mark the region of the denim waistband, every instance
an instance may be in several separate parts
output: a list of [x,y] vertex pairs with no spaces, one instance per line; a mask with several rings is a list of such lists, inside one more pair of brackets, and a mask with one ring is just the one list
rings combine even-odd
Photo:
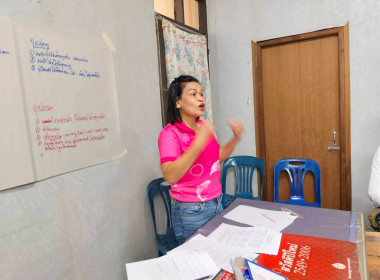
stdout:
[[222,193],[221,195],[213,199],[206,201],[200,201],[190,202],[186,202],[180,201],[172,197],[170,197],[171,201],[172,204],[175,201],[177,201],[181,203],[199,203],[203,204],[215,201],[218,202],[218,199],[219,201],[222,197]]

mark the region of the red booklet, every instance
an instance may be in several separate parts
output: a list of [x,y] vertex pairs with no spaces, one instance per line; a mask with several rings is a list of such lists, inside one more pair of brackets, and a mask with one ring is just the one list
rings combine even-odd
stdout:
[[360,279],[358,259],[356,249],[356,244],[351,242],[322,238],[299,235],[283,233],[279,251],[277,255],[272,255],[260,254],[257,259],[257,263],[280,274],[285,276],[290,280],[294,280],[332,279],[336,280],[345,279]]

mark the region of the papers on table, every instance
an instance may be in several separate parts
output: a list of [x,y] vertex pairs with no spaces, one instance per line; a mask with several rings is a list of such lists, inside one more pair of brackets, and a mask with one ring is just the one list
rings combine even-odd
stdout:
[[262,226],[267,227],[276,231],[281,231],[292,223],[297,217],[293,215],[289,212],[276,211],[257,208],[243,205],[240,205],[225,215],[224,216],[225,218],[233,220],[242,223],[254,226]]
[[223,248],[232,248],[241,252],[249,252],[262,253],[274,255],[277,255],[279,248],[282,234],[280,232],[274,231],[268,228],[262,227],[242,227],[225,224],[222,223],[219,227],[212,232],[207,238],[218,242]]
[[233,271],[230,260],[233,258],[240,256],[251,260],[255,259],[259,254],[243,251],[239,249],[227,248],[215,240],[211,239],[200,234],[198,234],[185,243],[178,247],[168,252],[168,254],[172,254],[181,250],[206,251],[210,256],[217,266],[226,270],[230,272],[234,272]]
[[292,223],[297,217],[288,212],[274,211],[245,206],[240,205],[223,217],[252,226],[254,227],[242,227],[225,224],[222,224],[207,237],[199,234],[195,236],[184,244],[171,251],[165,256],[159,258],[127,264],[126,265],[128,280],[192,280],[216,274],[220,268],[232,272],[231,259],[238,257],[243,257],[249,260],[255,259],[259,253],[264,253],[270,255],[277,255],[280,246],[282,234],[279,232]]
[[262,253],[276,255],[279,249],[282,234],[267,228],[261,227],[241,227],[225,224],[221,224],[218,228],[213,231],[208,237],[198,234],[184,244],[169,252],[171,254],[181,251],[189,250],[200,251],[206,251],[210,256],[217,266],[233,273],[233,271],[230,260],[236,257],[243,257],[252,260],[258,256],[258,253]]
[[209,256],[207,252],[201,251],[180,251],[166,255],[162,257],[154,259],[126,264],[127,276],[129,280],[192,280],[216,274],[219,270],[219,269]]

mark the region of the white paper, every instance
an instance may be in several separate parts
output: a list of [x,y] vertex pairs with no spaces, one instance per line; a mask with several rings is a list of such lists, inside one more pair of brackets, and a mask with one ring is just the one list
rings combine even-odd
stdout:
[[223,216],[226,218],[232,220],[249,225],[254,226],[264,226],[276,231],[281,231],[292,223],[298,217],[291,215],[291,212],[276,211],[257,208],[243,205],[240,205],[225,215]]
[[0,179],[0,190],[32,182],[111,160],[112,156],[121,150],[118,107],[112,54],[100,36],[88,36],[81,34],[70,33],[0,17],[0,97],[2,101],[2,109],[0,113],[0,129],[4,134],[0,150],[1,158],[0,165],[2,172]]
[[189,251],[183,251],[181,250],[172,254],[168,254],[162,257],[133,263],[126,264],[127,276],[129,280],[192,280],[216,274],[220,270],[212,260],[207,252]]
[[268,228],[262,227],[240,227],[226,224],[222,223],[219,227],[212,232],[208,237],[208,239],[212,239],[218,242],[225,248],[230,248],[238,250],[241,252],[249,252],[262,253],[274,255],[277,255],[280,246],[282,234],[280,232],[274,231]]
[[259,254],[248,252],[242,251],[239,249],[227,248],[222,245],[216,241],[208,238],[200,234],[198,234],[185,243],[178,247],[168,252],[170,254],[177,252],[181,250],[206,251],[210,256],[217,266],[226,270],[233,273],[233,269],[231,263],[231,259],[238,257],[243,257],[247,259],[252,260],[256,258]]
[[0,98],[1,102],[0,119],[0,129],[2,133],[0,149],[0,153],[1,157],[0,162],[1,173],[0,180],[0,190],[28,183],[33,182],[34,178],[32,155],[29,144],[27,121],[26,115],[22,105],[23,99],[21,83],[17,61],[17,56],[12,29],[12,21],[7,18],[0,17],[0,32],[1,36],[0,45]]
[[33,154],[33,159],[36,172],[36,181],[56,175],[108,161],[120,148],[119,116],[115,83],[112,54],[100,36],[89,36],[81,34],[70,33],[20,22],[14,24],[17,41],[18,58],[23,87],[25,111],[28,119],[30,139],[30,148]]

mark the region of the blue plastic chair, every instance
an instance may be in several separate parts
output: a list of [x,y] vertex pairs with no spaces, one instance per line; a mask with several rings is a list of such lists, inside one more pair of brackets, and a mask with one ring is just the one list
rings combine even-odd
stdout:
[[[223,195],[222,204],[224,209],[228,207],[236,198],[243,198],[257,200],[262,200],[263,193],[264,175],[264,161],[259,158],[251,156],[233,156],[235,157],[230,157],[224,161],[223,165],[222,176],[222,191]],[[226,194],[226,185],[227,171],[230,167],[234,167],[236,181],[235,190],[235,195]],[[256,197],[253,196],[252,187],[253,174],[256,167],[260,173],[260,194]]]
[[[162,185],[164,178],[159,178],[152,181],[148,184],[147,190],[147,194],[149,201],[153,222],[155,233],[156,243],[158,250],[158,256],[166,255],[165,254],[172,249],[173,249],[179,245],[176,239],[173,227],[171,221],[171,207],[169,191],[171,187],[170,185]],[[166,234],[158,234],[157,229],[155,210],[154,204],[154,200],[157,195],[161,197],[165,207],[166,215]]]
[[[289,158],[280,160],[275,164],[274,169],[274,202],[306,206],[317,207],[321,207],[320,180],[320,168],[319,164],[315,161],[310,159],[305,159]],[[316,198],[316,202],[305,202],[304,198],[303,183],[305,175],[308,171],[309,172],[313,173],[315,181]],[[286,171],[289,175],[291,184],[290,189],[290,201],[280,201],[278,197],[279,193],[279,179],[281,171]]]

